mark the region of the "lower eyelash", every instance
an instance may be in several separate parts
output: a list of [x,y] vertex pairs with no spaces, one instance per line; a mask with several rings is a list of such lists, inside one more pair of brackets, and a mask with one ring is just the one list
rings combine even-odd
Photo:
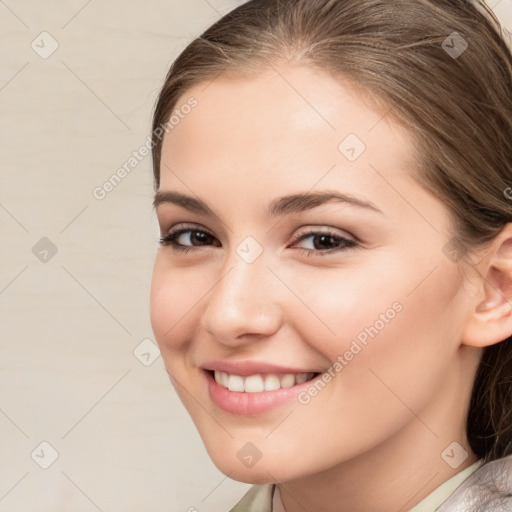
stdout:
[[[324,256],[340,252],[351,247],[351,245],[347,244],[347,245],[333,249],[324,251],[308,249],[298,249],[301,253],[303,255],[308,257],[315,256]],[[348,239],[347,242],[349,242]]]
[[171,246],[174,251],[186,253],[187,252],[194,248],[190,246],[182,246],[175,243],[175,238],[181,234],[181,232],[176,232],[174,233],[168,234],[160,237],[159,241],[160,245],[165,246]]
[[179,252],[186,253],[193,249],[193,247],[183,246],[176,245],[172,245],[173,250]]

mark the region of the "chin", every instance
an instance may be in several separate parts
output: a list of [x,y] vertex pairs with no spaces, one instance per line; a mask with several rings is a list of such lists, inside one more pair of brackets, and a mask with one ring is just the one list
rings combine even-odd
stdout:
[[277,478],[272,474],[274,478],[265,472],[261,473],[262,472],[255,473],[250,470],[245,471],[247,472],[239,471],[241,472],[235,471],[229,474],[229,478],[243,483],[252,484],[271,484],[281,480]]
[[263,456],[258,460],[248,461],[244,463],[242,454],[234,453],[224,449],[218,445],[210,448],[206,445],[207,450],[211,460],[218,469],[225,475],[234,480],[251,484],[262,484],[274,482],[273,464],[269,464],[270,461],[265,461]]
[[283,462],[282,458],[273,456],[270,460],[263,457],[250,467],[246,467],[237,457],[229,458],[224,454],[210,454],[211,459],[217,468],[225,475],[234,480],[245,483],[252,484],[267,484],[286,481],[297,477],[301,475],[293,475],[288,472],[286,466]]

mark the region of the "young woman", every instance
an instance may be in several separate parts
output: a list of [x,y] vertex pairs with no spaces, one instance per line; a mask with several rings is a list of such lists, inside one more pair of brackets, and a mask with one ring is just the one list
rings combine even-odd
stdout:
[[155,263],[151,294],[151,321],[170,379],[194,421],[214,464],[232,479],[255,484],[232,511],[274,512],[511,511],[512,501],[512,57],[493,15],[482,5],[455,0],[251,0],[228,13],[182,52],[170,69],[158,99],[153,121],[154,201],[162,237]]

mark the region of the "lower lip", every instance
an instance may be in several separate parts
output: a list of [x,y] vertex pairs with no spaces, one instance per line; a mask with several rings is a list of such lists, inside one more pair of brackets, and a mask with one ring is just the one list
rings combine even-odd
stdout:
[[295,399],[300,391],[310,386],[319,376],[300,384],[287,388],[283,388],[276,390],[253,393],[247,392],[234,392],[218,384],[215,380],[212,374],[208,371],[204,371],[207,380],[209,395],[213,403],[223,410],[229,413],[238,415],[249,416],[267,412],[276,408]]

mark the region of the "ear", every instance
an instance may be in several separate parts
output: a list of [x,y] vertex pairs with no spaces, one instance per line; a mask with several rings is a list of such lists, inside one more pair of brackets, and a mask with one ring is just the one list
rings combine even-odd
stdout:
[[462,337],[463,344],[475,347],[484,347],[498,343],[512,336],[512,223],[508,223],[492,242],[483,259],[475,268],[480,275],[480,279],[473,307]]

